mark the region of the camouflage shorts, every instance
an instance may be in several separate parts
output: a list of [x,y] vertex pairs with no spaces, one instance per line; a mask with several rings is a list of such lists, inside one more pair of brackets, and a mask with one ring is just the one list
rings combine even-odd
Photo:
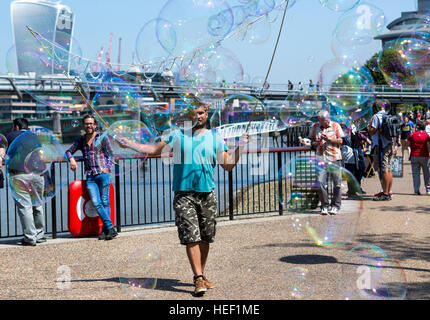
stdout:
[[207,193],[195,192],[192,191],[188,192],[180,191],[175,193],[173,203],[173,207],[175,211],[175,223],[178,229],[178,233],[181,244],[185,245],[189,243],[204,241],[210,243],[214,242],[214,239],[216,231],[216,224],[217,202],[215,191]]

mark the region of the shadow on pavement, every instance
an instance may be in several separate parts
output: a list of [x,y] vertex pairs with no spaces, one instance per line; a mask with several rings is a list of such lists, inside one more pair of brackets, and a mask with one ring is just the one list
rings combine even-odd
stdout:
[[[190,283],[183,283],[176,279],[166,279],[158,278],[156,282],[155,288],[152,290],[158,290],[174,292],[179,292],[193,294],[193,290],[194,286]],[[114,278],[98,279],[89,279],[71,280],[71,282],[112,282],[120,284],[121,283],[119,277]],[[148,282],[148,280],[154,281],[153,279],[143,278],[137,278],[135,282],[141,283]],[[179,289],[176,287],[191,287],[190,290]]]
[[292,256],[288,256],[280,258],[280,261],[283,262],[294,264],[309,264],[307,265],[316,264],[320,264],[337,263],[338,261],[337,259],[331,256],[317,255],[294,255]]

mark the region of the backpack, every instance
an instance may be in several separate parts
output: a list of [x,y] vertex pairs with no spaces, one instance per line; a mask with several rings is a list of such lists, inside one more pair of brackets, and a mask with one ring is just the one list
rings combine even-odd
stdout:
[[382,120],[380,130],[381,135],[388,139],[394,138],[399,136],[400,135],[400,131],[401,125],[399,117],[398,117],[386,113],[382,114]]

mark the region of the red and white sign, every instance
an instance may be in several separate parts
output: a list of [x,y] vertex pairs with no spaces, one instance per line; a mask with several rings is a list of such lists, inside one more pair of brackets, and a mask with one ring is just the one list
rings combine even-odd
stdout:
[[[82,180],[78,180],[71,183],[69,187],[68,200],[69,210],[68,225],[69,231],[73,236],[78,237],[101,235],[103,224],[89,196],[86,186],[86,182]],[[109,194],[110,210],[110,215],[113,225],[115,225],[115,221],[114,188],[112,184],[110,184]]]

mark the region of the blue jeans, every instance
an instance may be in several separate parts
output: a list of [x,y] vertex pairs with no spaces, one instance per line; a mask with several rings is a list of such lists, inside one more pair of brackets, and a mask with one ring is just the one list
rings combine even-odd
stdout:
[[113,227],[113,225],[110,219],[110,206],[109,197],[110,179],[110,175],[106,173],[102,173],[95,176],[88,176],[86,182],[86,187],[89,194],[90,198],[100,217],[103,223],[103,231],[107,231]]

